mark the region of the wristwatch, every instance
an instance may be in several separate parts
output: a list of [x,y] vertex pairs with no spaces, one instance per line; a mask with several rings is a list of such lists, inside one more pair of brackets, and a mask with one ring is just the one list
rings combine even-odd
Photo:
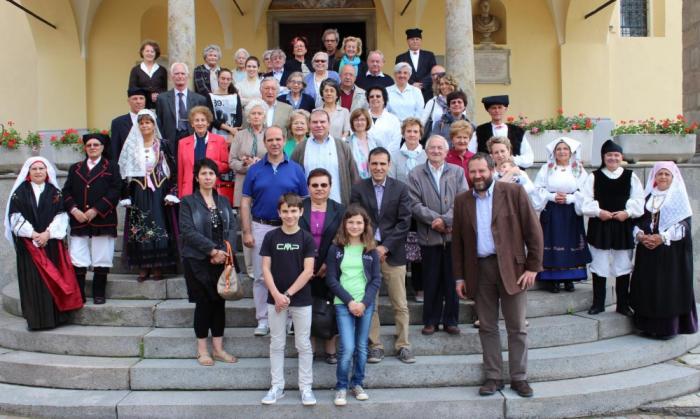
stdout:
[[291,295],[290,295],[288,291],[285,291],[283,295],[288,298],[290,298],[293,296]]

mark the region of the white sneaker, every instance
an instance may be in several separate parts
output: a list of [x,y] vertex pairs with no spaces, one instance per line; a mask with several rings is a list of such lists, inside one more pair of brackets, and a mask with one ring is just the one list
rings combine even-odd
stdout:
[[368,400],[369,398],[368,394],[367,393],[363,388],[362,386],[358,385],[357,385],[352,388],[352,392],[357,400],[362,401]]
[[275,404],[277,400],[282,399],[285,395],[284,390],[273,386],[261,401],[262,404],[268,405]]
[[344,389],[342,390],[337,390],[335,395],[334,404],[336,406],[345,406],[347,403],[346,394],[346,390]]
[[264,336],[268,335],[270,331],[268,325],[264,323],[259,323],[257,327],[255,328],[254,332],[254,336]]
[[305,406],[311,406],[316,405],[317,402],[313,392],[310,388],[301,391],[301,396],[302,404]]

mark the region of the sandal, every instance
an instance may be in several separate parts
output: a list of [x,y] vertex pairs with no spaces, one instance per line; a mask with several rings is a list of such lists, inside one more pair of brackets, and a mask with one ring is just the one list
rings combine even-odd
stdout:
[[214,365],[214,361],[211,356],[207,353],[201,354],[203,353],[198,353],[197,356],[197,360],[200,365],[205,366],[212,366]]
[[236,357],[224,351],[220,353],[213,352],[213,358],[217,361],[219,361],[227,363],[235,363],[239,360]]
[[325,353],[325,361],[327,364],[334,365],[338,363],[337,354],[335,353]]

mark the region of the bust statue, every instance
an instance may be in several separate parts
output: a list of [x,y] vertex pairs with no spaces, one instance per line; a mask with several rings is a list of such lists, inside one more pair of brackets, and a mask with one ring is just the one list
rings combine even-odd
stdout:
[[489,0],[481,0],[478,6],[479,14],[475,16],[473,26],[475,31],[482,36],[481,43],[494,43],[491,39],[491,34],[497,32],[500,28],[500,20],[495,16],[490,14],[490,5]]

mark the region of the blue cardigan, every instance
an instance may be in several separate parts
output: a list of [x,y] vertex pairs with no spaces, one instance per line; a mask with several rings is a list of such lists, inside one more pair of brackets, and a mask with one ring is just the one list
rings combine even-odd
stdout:
[[[340,268],[344,255],[344,249],[332,244],[328,251],[326,260],[327,270],[325,280],[328,287],[332,293],[343,301],[346,305],[353,300],[353,297],[344,289],[340,283],[341,272]],[[362,257],[365,277],[367,280],[364,296],[362,302],[367,307],[374,304],[381,282],[380,264],[379,256],[375,249],[368,252],[364,252]]]

